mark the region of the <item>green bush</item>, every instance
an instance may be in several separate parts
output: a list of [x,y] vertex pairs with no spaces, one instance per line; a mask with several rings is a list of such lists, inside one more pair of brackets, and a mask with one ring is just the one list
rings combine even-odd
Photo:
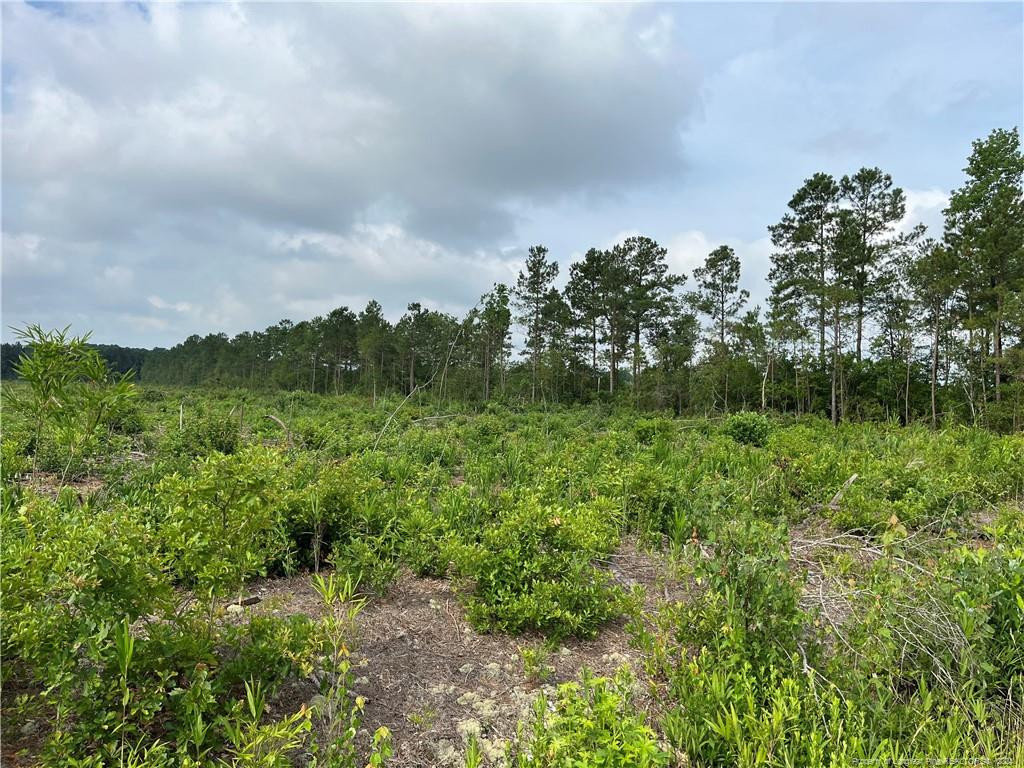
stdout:
[[722,425],[722,432],[741,444],[750,445],[760,447],[765,445],[772,430],[772,425],[769,419],[761,413],[743,411],[727,416]]
[[633,678],[626,669],[620,670],[614,678],[594,677],[584,668],[580,681],[560,684],[552,710],[543,696],[536,700],[532,719],[511,749],[511,764],[516,768],[560,768],[564,766],[600,766],[604,768],[653,768],[670,765],[671,755],[660,747],[655,733],[632,704]]
[[195,457],[208,455],[213,453],[232,454],[236,452],[240,445],[239,426],[236,420],[211,414],[193,414],[189,413],[180,428],[177,424],[169,428],[161,447],[166,452],[174,456]]
[[467,598],[468,616],[476,626],[514,633],[532,629],[557,637],[567,635],[592,636],[601,624],[618,613],[622,590],[612,585],[609,574],[592,565],[593,558],[611,551],[617,541],[607,504],[580,505],[571,509],[544,505],[533,499],[524,499],[484,532],[478,544],[465,546],[456,552],[461,573],[473,581],[473,589]]
[[226,595],[240,589],[245,579],[258,574],[265,574],[270,565],[288,561],[290,549],[280,512],[286,474],[284,457],[273,449],[253,446],[229,456],[216,453],[196,460],[186,476],[176,473],[164,478],[155,489],[161,545],[170,556],[177,577],[204,595]]

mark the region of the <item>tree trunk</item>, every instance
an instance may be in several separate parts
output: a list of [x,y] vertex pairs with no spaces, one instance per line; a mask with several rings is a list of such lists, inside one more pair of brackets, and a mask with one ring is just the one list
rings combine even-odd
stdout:
[[839,313],[838,304],[834,307],[833,318],[833,335],[834,333],[833,345],[831,387],[831,413],[833,425],[838,425],[839,421],[839,414],[837,405],[839,358]]
[[939,337],[939,312],[937,309],[933,321],[933,333],[930,378],[930,397],[932,426],[933,430],[937,428],[937,409],[936,396],[938,369]]
[[859,290],[856,323],[856,359],[859,364],[862,360],[862,346],[863,330],[864,308],[864,301],[863,290]]
[[766,364],[764,373],[762,378],[761,393],[761,409],[762,411],[766,410],[766,387],[771,363],[771,359],[770,357]]
[[996,312],[993,333],[993,355],[994,371],[995,401],[999,402],[1001,398],[1000,388],[1001,386],[1001,368],[1002,346],[1001,321],[1002,305],[1002,298],[1000,294],[997,294],[996,305]]
[[905,397],[904,422],[905,427],[909,425],[909,401],[911,374],[911,367],[913,346],[908,338],[908,347],[906,361],[906,371],[904,397]]

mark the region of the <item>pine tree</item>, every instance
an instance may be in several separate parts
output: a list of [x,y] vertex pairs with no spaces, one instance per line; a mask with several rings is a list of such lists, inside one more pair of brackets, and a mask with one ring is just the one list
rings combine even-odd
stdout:
[[516,319],[526,330],[526,349],[529,355],[531,364],[531,401],[536,401],[538,378],[538,370],[545,343],[544,324],[544,309],[549,297],[549,291],[559,271],[558,263],[547,259],[548,249],[540,244],[529,248],[524,272],[520,270],[514,293],[516,308],[520,311]]

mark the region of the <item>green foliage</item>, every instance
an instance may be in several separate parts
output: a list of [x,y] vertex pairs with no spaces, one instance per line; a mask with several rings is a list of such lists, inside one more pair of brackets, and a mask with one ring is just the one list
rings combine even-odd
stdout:
[[9,438],[5,435],[0,441],[0,481],[6,484],[11,482],[28,471],[31,467],[31,459],[25,455],[24,447],[15,440]]
[[196,460],[186,475],[172,474],[161,481],[156,491],[161,542],[171,557],[177,576],[205,595],[225,595],[239,589],[246,578],[262,573],[273,563],[288,559],[288,545],[279,512],[285,466],[284,458],[274,449],[253,446],[232,455],[213,454]]
[[552,711],[543,697],[536,699],[532,722],[520,735],[512,750],[512,765],[518,768],[538,767],[591,766],[598,768],[652,768],[670,765],[670,755],[659,747],[656,735],[632,705],[633,680],[626,670],[620,670],[614,678],[594,677],[584,668],[580,682],[560,684]]
[[215,413],[203,413],[193,414],[190,410],[186,418],[182,418],[181,426],[175,425],[171,427],[161,447],[170,454],[185,457],[196,457],[208,455],[212,453],[233,454],[238,448],[240,443],[239,426],[236,421]]
[[737,442],[746,445],[765,446],[772,429],[771,423],[765,415],[755,412],[743,411],[728,416],[723,423],[722,428],[723,433],[727,435]]
[[581,504],[571,508],[547,506],[527,497],[505,513],[499,521],[485,530],[479,543],[463,546],[457,555],[461,573],[473,580],[474,588],[467,600],[468,617],[476,626],[512,632],[534,629],[556,636],[572,634],[586,636],[594,634],[599,626],[617,613],[621,590],[613,586],[608,574],[592,565],[593,558],[611,551],[617,540],[608,505]]
[[88,344],[88,337],[69,336],[68,329],[46,332],[34,324],[16,332],[19,339],[29,347],[30,353],[21,357],[14,368],[25,385],[5,389],[7,406],[27,423],[31,436],[31,450],[34,457],[47,445],[49,459],[43,467],[61,472],[61,482],[81,471],[85,461],[102,449],[101,437],[104,430],[113,427],[124,427],[130,418],[136,393],[129,374],[111,375],[104,360],[97,350]]
[[[1019,759],[1011,703],[1024,699],[1021,494],[1024,490],[1024,439],[971,428],[828,423],[816,417],[773,421],[750,443],[710,421],[688,422],[616,408],[491,408],[479,416],[393,400],[371,408],[358,397],[169,391],[137,401],[145,431],[131,445],[107,423],[92,455],[112,458],[86,488],[51,489],[26,470],[41,448],[25,415],[5,413],[0,501],[5,716],[43,723],[41,765],[338,765],[382,764],[390,750],[390,735],[380,731],[367,757],[364,702],[353,696],[352,649],[363,601],[355,587],[382,592],[401,572],[452,579],[474,625],[484,631],[543,634],[519,640],[524,676],[539,683],[552,673],[551,644],[568,636],[591,636],[623,614],[629,616],[642,686],[659,702],[659,720],[646,722],[631,699],[634,683],[586,677],[554,698],[543,714],[529,720],[510,758],[523,764],[851,765],[854,759],[898,760],[927,756]],[[320,619],[225,607],[255,577],[296,570],[319,571]],[[689,592],[683,602],[660,604],[661,584],[647,595],[648,618],[616,582],[629,580],[621,539],[658,549]],[[316,684],[320,695],[297,713],[280,706],[280,695]],[[280,413],[292,439],[277,424],[253,414]],[[215,450],[218,429],[233,442]],[[179,433],[179,404],[185,401],[184,429]],[[476,755],[493,759],[486,741]]]

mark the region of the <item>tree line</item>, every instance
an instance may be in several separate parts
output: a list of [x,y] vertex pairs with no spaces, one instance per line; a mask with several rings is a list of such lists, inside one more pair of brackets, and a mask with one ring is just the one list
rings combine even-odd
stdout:
[[[621,401],[641,406],[700,413],[755,408],[828,415],[831,419],[924,419],[936,425],[948,417],[1016,430],[1024,413],[1024,205],[1021,188],[1023,168],[1019,129],[998,129],[973,144],[962,185],[950,195],[942,233],[929,236],[922,225],[906,229],[907,196],[881,168],[864,168],[845,176],[816,173],[794,192],[784,216],[768,228],[773,246],[767,307],[749,306],[749,294],[740,288],[741,261],[729,245],[717,246],[690,276],[669,271],[666,249],[648,236],[632,236],[608,249],[593,248],[569,267],[564,289],[558,290],[559,265],[542,245],[532,246],[515,285],[495,284],[463,318],[412,303],[397,323],[388,322],[376,300],[358,312],[345,307],[303,322],[282,321],[262,331],[190,337],[174,348],[152,350],[142,359],[141,377],[151,383],[293,389],[324,393],[361,392],[373,398],[389,393],[429,392],[432,397],[457,400],[524,399],[532,402]],[[521,349],[513,350],[513,327],[521,330]]]

